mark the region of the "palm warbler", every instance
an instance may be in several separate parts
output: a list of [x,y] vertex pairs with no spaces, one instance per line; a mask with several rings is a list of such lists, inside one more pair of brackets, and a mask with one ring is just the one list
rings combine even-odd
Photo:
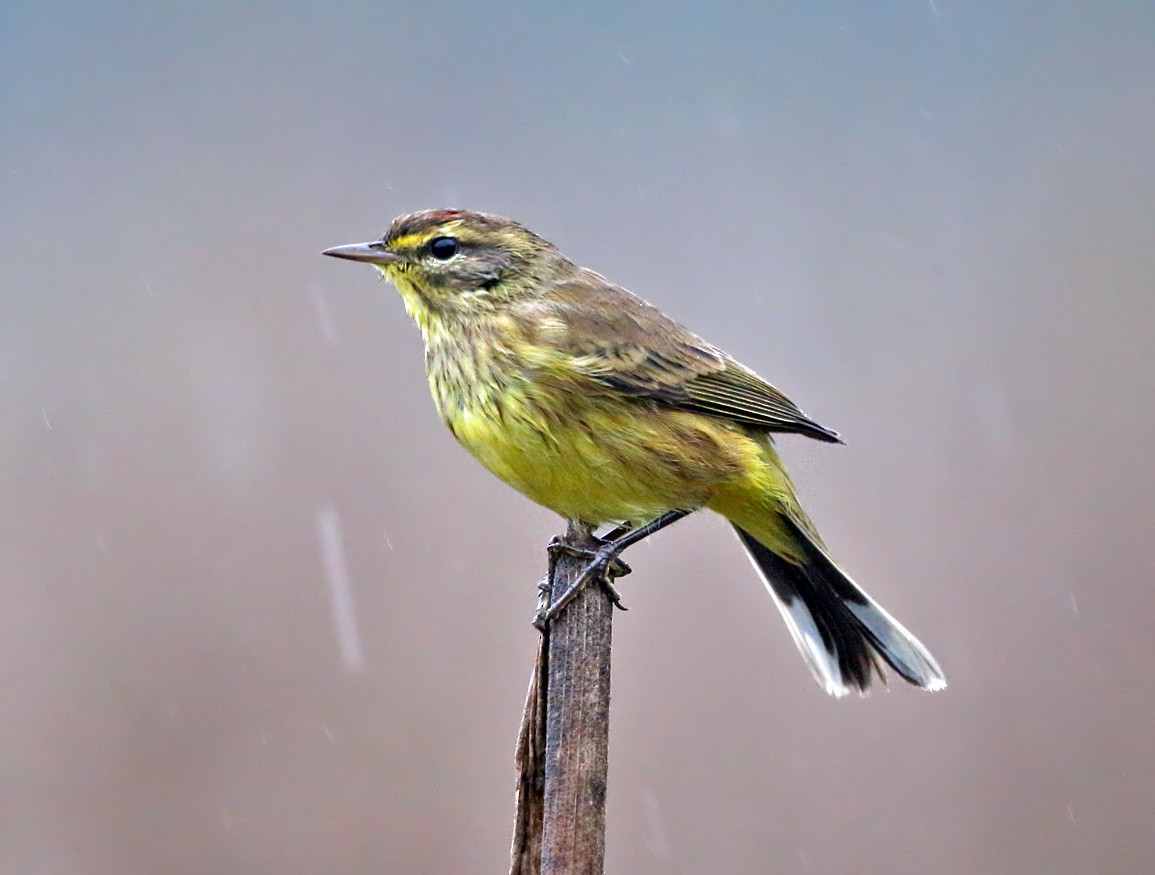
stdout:
[[429,382],[439,414],[458,441],[492,473],[536,502],[571,520],[593,526],[618,522],[626,532],[601,558],[691,511],[706,507],[729,519],[780,610],[797,645],[821,685],[832,695],[866,689],[884,661],[910,683],[932,690],[944,688],[945,678],[929,651],[840,570],[802,508],[772,442],[772,432],[797,433],[823,441],[840,443],[838,435],[807,417],[791,400],[750,370],[630,292],[566,258],[555,246],[516,222],[495,215],[455,210],[431,210],[397,218],[380,241],[329,248],[324,254],[371,264],[396,286],[424,338]]

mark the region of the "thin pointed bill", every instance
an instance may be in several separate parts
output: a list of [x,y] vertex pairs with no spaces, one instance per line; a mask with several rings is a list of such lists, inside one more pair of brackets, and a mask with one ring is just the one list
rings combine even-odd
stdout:
[[399,260],[398,256],[386,249],[384,243],[380,241],[352,244],[334,247],[323,251],[323,255],[361,262],[381,265],[393,263]]

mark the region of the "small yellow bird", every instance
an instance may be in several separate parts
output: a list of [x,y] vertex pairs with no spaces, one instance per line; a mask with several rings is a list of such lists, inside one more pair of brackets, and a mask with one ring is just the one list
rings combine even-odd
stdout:
[[807,417],[791,400],[753,372],[627,290],[566,258],[557,248],[514,220],[463,210],[430,210],[399,217],[380,241],[329,248],[326,255],[372,264],[395,284],[425,340],[428,379],[439,414],[459,442],[492,473],[534,501],[573,521],[589,525],[624,524],[630,531],[598,553],[604,568],[622,548],[699,508],[707,507],[730,520],[820,685],[837,697],[853,688],[865,692],[884,661],[910,683],[933,691],[945,687],[945,677],[929,651],[838,568],[801,506],[772,442],[772,433],[796,433],[827,442],[840,442],[837,434]]

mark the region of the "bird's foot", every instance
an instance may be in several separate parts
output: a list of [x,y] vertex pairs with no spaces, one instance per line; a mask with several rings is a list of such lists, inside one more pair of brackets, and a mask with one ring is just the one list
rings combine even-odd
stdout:
[[[595,581],[603,588],[614,607],[625,610],[620,594],[613,584],[614,579],[630,574],[632,570],[618,555],[624,547],[612,540],[603,541],[596,549],[577,548],[559,536],[555,536],[547,546],[551,559],[551,573],[539,585],[538,609],[533,624],[540,630],[544,630],[549,624],[578,594],[586,586]],[[590,560],[581,574],[559,598],[552,600],[552,567],[560,553]]]

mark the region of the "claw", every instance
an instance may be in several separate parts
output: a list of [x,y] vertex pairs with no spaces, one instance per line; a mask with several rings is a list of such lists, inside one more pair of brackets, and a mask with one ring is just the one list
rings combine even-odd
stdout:
[[617,609],[624,611],[629,609],[622,603],[622,599],[619,591],[608,578],[604,577],[599,580],[605,592],[612,605]]
[[540,632],[544,633],[548,628],[550,619],[548,609],[543,608],[539,608],[532,620],[532,625]]
[[533,618],[532,623],[539,631],[544,632],[548,624],[547,616],[552,592],[551,575],[544,578],[537,584],[538,596],[537,609]]

